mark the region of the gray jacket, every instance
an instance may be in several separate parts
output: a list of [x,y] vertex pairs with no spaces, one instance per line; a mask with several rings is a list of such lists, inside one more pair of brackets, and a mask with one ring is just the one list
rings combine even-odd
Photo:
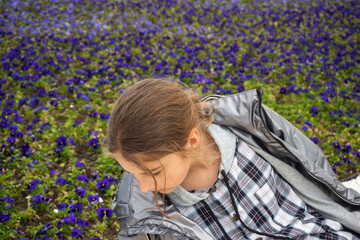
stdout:
[[[261,94],[257,89],[228,96],[210,96],[203,99],[210,102],[214,107],[213,115],[214,119],[213,123],[227,127],[244,141],[254,150],[272,165],[278,172],[292,187],[297,194],[310,206],[316,209],[326,217],[338,221],[353,232],[360,233],[360,193],[350,188],[346,188],[337,178],[321,149],[289,122],[261,102]],[[125,173],[119,185],[111,208],[120,222],[119,240],[136,239],[214,239],[194,222],[178,213],[175,206],[167,202],[162,202],[161,194],[157,195],[161,209],[165,209],[165,213],[170,216],[179,216],[178,218],[168,219],[163,216],[156,207],[153,192],[142,193],[139,188],[139,184],[133,175]]]

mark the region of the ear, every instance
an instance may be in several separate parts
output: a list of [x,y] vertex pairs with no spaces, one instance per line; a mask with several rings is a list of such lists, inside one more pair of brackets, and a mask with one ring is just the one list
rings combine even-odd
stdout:
[[199,146],[200,144],[200,134],[198,130],[199,129],[194,128],[190,131],[187,144],[188,149],[189,148],[195,148]]

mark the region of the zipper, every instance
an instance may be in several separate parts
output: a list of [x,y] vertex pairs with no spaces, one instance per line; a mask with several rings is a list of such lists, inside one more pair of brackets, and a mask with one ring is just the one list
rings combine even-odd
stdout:
[[[340,195],[334,190],[325,182],[322,180],[318,178],[310,172],[304,167],[304,168],[308,174],[316,180],[320,182],[326,186],[336,195],[341,199],[346,202],[353,205],[358,206],[360,206],[360,204],[358,204],[346,199]],[[290,152],[288,149],[287,150]]]

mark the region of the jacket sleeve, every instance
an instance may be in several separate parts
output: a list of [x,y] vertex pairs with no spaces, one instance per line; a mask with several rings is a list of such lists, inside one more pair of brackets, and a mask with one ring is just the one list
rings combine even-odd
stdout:
[[314,143],[297,128],[293,126],[290,122],[262,103],[260,113],[270,134],[277,138],[279,143],[291,153],[299,159],[302,159],[301,163],[305,166],[306,172],[319,182],[330,188],[331,192],[341,199],[352,206],[358,208],[360,207],[360,194],[353,189],[345,187],[337,178],[329,162],[320,147]]
[[272,134],[300,152],[301,154],[305,155],[307,159],[311,161],[318,166],[325,170],[328,174],[334,178],[337,178],[332,168],[320,147],[313,142],[297,128],[293,126],[290,122],[270,108],[263,104],[262,105],[261,113],[268,129]]

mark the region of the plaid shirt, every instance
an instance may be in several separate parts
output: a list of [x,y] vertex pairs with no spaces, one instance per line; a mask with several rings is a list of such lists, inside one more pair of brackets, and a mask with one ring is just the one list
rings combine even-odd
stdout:
[[[342,225],[335,221],[325,218],[318,212],[305,204],[302,199],[297,196],[290,186],[272,167],[272,166],[259,156],[242,141],[237,137],[235,152],[235,157],[231,167],[227,175],[232,193],[242,221],[250,228],[255,231],[281,237],[286,237],[294,239],[360,239],[349,232],[343,231]],[[237,218],[231,200],[229,191],[223,179],[216,182],[212,188],[201,190],[191,191],[199,195],[203,192],[209,193],[208,197],[201,201],[190,206],[178,207],[179,212],[195,222],[216,239],[226,239],[220,227],[216,221],[217,220],[231,239],[273,239],[263,235],[259,235],[251,232],[246,229]],[[215,215],[209,214],[207,204]]]

